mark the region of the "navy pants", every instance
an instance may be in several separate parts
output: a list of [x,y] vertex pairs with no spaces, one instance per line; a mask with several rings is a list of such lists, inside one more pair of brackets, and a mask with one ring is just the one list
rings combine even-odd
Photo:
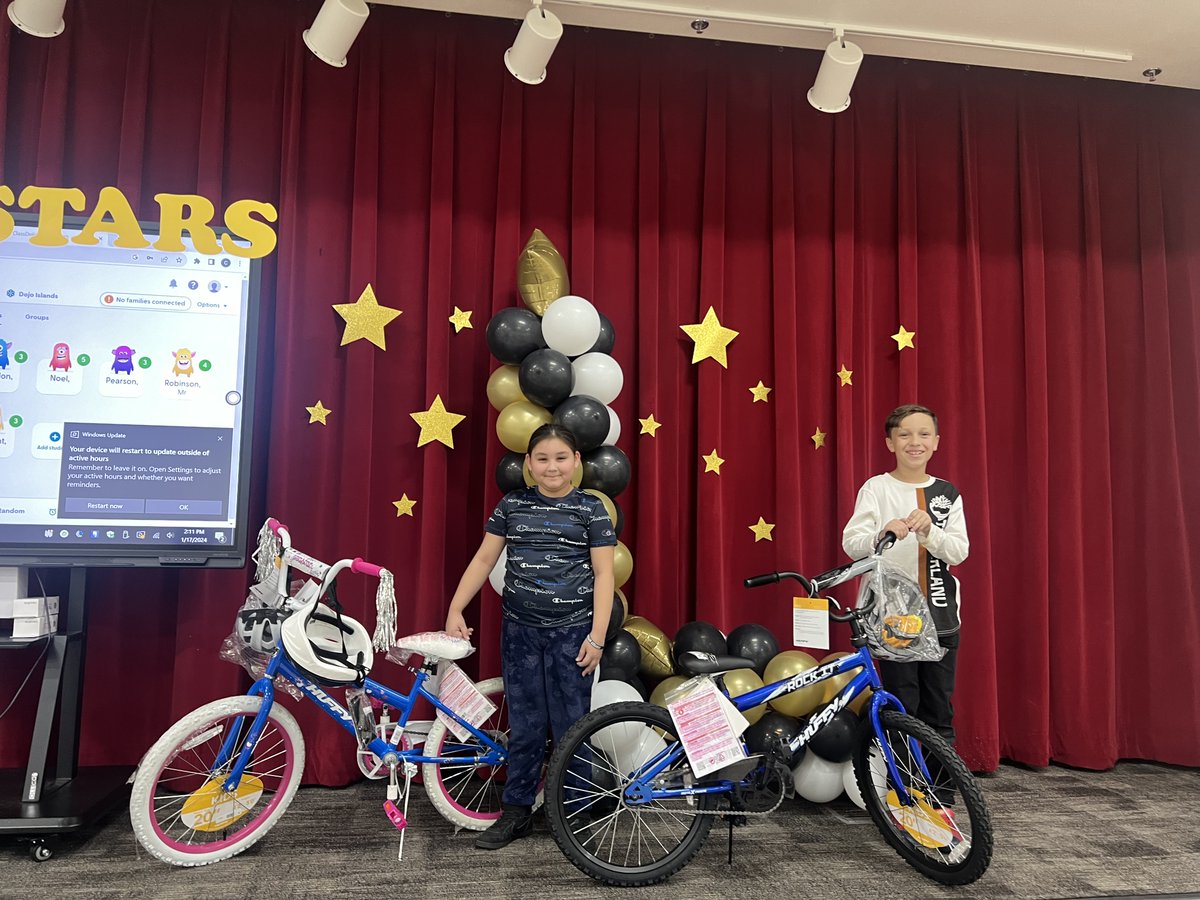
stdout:
[[502,801],[507,805],[531,807],[536,797],[545,758],[547,733],[552,732],[555,741],[559,741],[570,727],[589,710],[593,676],[584,676],[575,661],[581,645],[591,629],[591,623],[553,628],[543,628],[524,625],[505,619],[501,627],[501,661],[510,728],[508,770]]

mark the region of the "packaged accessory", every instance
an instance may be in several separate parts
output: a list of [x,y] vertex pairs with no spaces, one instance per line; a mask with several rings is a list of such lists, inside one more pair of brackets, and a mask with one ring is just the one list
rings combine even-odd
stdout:
[[857,606],[864,609],[874,598],[874,603],[864,620],[868,646],[876,658],[899,662],[936,661],[941,659],[945,652],[938,639],[937,631],[925,597],[919,586],[899,566],[879,558],[875,571],[862,577]]

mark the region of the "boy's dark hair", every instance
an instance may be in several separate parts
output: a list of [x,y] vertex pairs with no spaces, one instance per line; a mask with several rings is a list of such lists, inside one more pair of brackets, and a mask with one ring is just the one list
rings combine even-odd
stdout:
[[570,429],[560,424],[551,422],[543,425],[534,430],[530,437],[527,451],[527,455],[531,455],[537,445],[546,440],[554,438],[562,440],[573,453],[578,451],[578,444],[576,436]]
[[924,414],[930,416],[934,424],[935,433],[939,432],[937,415],[929,408],[919,404],[906,404],[898,407],[890,413],[885,422],[885,436],[890,438],[892,430],[897,427],[903,419],[913,414]]

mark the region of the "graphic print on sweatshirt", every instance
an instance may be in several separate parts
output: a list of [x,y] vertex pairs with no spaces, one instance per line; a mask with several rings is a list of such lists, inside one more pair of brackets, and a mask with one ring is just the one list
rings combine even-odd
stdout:
[[[929,553],[922,545],[919,550],[918,569],[921,587],[927,598],[937,630],[942,634],[955,632],[960,628],[958,580],[951,574],[949,564]],[[935,478],[930,486],[916,489],[919,508],[928,512],[934,524],[940,528],[945,528],[953,507],[959,496],[957,489],[947,481]]]

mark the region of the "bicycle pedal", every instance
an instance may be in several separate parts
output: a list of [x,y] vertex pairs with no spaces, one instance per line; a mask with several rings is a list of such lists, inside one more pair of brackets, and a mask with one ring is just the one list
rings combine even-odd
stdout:
[[389,799],[383,805],[384,812],[396,829],[402,831],[405,829],[407,824],[405,815],[393,801]]

